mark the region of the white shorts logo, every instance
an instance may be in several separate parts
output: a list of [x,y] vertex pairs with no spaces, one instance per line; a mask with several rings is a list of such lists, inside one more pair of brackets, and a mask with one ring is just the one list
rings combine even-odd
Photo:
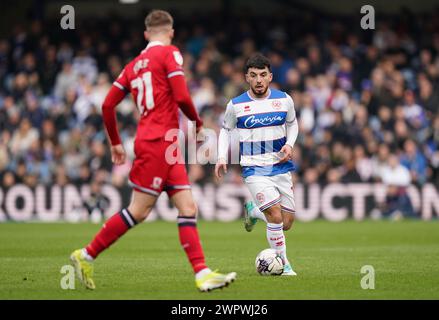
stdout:
[[159,189],[161,185],[162,181],[162,178],[158,177],[154,177],[153,182],[151,186],[151,187],[155,189]]
[[263,204],[265,200],[265,197],[263,193],[260,192],[256,194],[256,198],[259,203],[259,204]]

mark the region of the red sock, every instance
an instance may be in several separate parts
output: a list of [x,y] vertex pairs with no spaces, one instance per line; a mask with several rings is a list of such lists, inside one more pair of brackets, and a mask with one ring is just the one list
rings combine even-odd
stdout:
[[185,251],[195,273],[207,268],[205,261],[203,250],[200,242],[198,233],[196,225],[196,218],[179,216],[177,220],[178,223],[180,243]]
[[135,220],[132,216],[127,209],[123,209],[123,210],[115,214],[106,222],[90,244],[86,248],[88,254],[94,258],[96,258],[100,253],[106,249],[125,233],[130,228],[137,224]]

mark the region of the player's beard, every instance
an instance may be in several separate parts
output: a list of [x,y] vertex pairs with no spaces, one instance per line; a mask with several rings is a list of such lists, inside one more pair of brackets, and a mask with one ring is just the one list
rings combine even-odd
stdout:
[[262,89],[258,89],[255,87],[256,88],[251,87],[252,92],[254,96],[258,98],[262,98],[264,97],[268,90],[268,86],[266,86],[266,87]]

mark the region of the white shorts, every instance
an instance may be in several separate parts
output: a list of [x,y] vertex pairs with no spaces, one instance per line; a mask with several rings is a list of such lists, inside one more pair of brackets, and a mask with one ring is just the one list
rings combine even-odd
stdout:
[[294,214],[295,212],[295,203],[293,189],[292,176],[290,172],[286,173],[272,176],[262,176],[252,175],[245,178],[245,182],[257,206],[258,206],[261,212],[280,202],[282,210]]

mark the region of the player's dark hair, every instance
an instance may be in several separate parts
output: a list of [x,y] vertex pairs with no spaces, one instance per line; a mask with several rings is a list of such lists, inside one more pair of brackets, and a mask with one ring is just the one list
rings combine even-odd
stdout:
[[249,68],[263,69],[267,67],[271,73],[271,67],[270,60],[265,56],[260,53],[255,53],[247,60],[244,71],[246,73],[248,72]]
[[157,27],[168,26],[168,25],[172,26],[173,24],[173,19],[169,12],[162,10],[153,10],[146,16],[145,21],[145,25],[147,30],[151,28]]

